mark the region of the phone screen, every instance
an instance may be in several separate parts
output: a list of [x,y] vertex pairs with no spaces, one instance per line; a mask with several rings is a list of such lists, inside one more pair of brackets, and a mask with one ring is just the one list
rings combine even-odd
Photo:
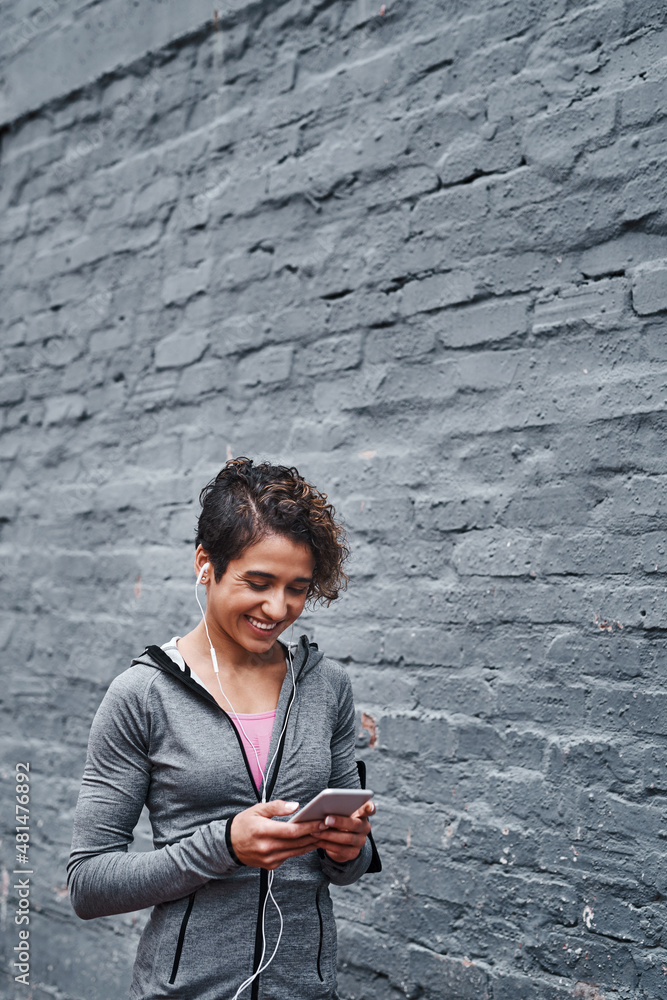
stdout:
[[287,822],[300,822],[322,820],[328,815],[350,816],[363,804],[373,798],[374,793],[367,789],[335,789],[327,788],[322,791],[290,818]]

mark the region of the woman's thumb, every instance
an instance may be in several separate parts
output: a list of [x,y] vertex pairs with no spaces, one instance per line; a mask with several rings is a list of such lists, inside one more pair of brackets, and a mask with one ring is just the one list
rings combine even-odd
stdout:
[[299,807],[299,803],[294,801],[277,800],[273,800],[263,804],[258,808],[258,812],[266,817],[287,815],[296,811]]

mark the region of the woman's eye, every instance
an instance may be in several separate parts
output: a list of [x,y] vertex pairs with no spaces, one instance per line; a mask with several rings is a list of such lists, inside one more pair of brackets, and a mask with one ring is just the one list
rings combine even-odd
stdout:
[[306,593],[307,588],[300,588],[302,589],[296,588],[289,588],[293,591],[292,592],[298,595],[302,595]]

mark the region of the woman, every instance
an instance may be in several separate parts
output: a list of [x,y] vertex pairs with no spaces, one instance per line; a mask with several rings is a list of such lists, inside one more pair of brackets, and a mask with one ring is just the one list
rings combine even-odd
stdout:
[[[328,883],[346,885],[380,866],[370,835],[371,802],[347,817],[327,816],[324,822],[287,823],[288,816],[325,787],[359,787],[354,753],[354,710],[349,677],[302,635],[294,652],[277,638],[300,616],[308,599],[330,603],[347,580],[341,566],[349,551],[331,505],[294,470],[240,458],[230,461],[202,492],[195,555],[196,582],[206,585],[206,612],[196,629],[161,646],[152,646],[113,680],[93,721],[83,781],[76,812],[67,880],[74,909],[84,919],[154,906],[139,943],[130,993],[130,999],[231,1000],[245,991],[255,1000],[329,1000],[336,997],[336,934]],[[144,803],[150,811],[155,851],[144,853],[126,852]]]

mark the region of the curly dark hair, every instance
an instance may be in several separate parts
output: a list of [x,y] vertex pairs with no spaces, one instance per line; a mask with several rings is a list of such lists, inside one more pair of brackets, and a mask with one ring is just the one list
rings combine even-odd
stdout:
[[348,578],[341,567],[349,553],[344,527],[335,517],[335,509],[327,500],[327,495],[318,491],[302,477],[295,467],[275,466],[265,462],[254,464],[252,459],[242,456],[228,461],[216,477],[203,488],[200,494],[202,509],[198,522],[195,544],[203,547],[213,565],[216,581],[220,580],[229,562],[239,557],[245,548],[269,534],[280,534],[311,548],[315,563],[313,578],[308,590],[307,599],[311,604],[331,604],[346,587]]

